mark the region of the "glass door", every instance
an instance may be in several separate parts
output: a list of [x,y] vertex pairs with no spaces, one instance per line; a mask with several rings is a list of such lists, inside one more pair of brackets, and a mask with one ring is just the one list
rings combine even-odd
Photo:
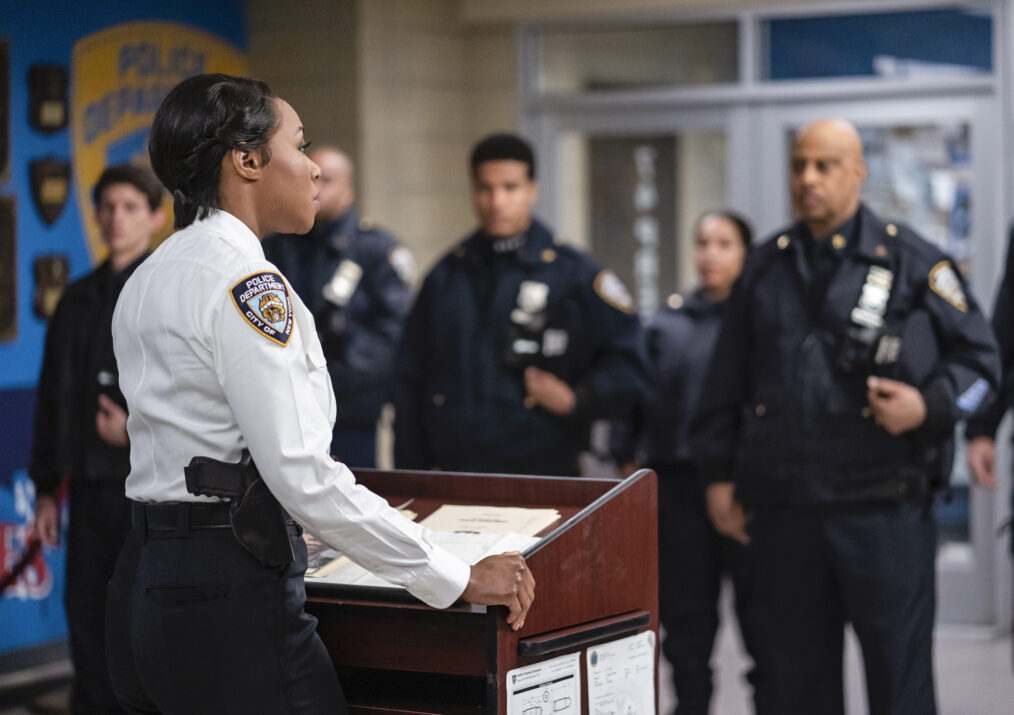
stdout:
[[[788,189],[788,157],[795,130],[820,117],[839,117],[852,121],[861,134],[870,175],[863,188],[863,200],[885,219],[907,223],[954,258],[983,309],[990,314],[1006,248],[1001,192],[1001,162],[996,160],[1001,139],[994,118],[1000,116],[997,100],[986,97],[955,97],[944,99],[797,104],[770,106],[760,110],[761,181],[751,202],[765,230],[773,230],[790,221],[791,207]],[[963,426],[959,426],[950,497],[936,506],[939,535],[938,565],[939,622],[955,624],[992,624],[1000,621],[1010,568],[1004,556],[1006,545],[995,536],[1005,483],[994,494],[972,487],[965,464]],[[1000,438],[1002,464],[1009,464],[1008,440]],[[1009,469],[1001,467],[997,472],[1009,479]]]
[[695,280],[692,258],[692,226],[700,212],[729,204],[729,132],[726,112],[693,112],[657,113],[617,110],[595,114],[562,113],[538,118],[533,134],[540,159],[540,206],[542,215],[553,224],[560,239],[589,251],[601,264],[617,273],[631,292],[642,320],[649,321],[673,293],[693,288]]

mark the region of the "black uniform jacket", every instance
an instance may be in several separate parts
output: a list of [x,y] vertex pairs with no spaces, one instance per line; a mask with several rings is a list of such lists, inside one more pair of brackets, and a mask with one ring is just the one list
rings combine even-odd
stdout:
[[1001,388],[993,400],[967,422],[967,435],[969,439],[981,436],[994,437],[1005,413],[1014,403],[1014,228],[1012,228],[1009,237],[1005,272],[996,298],[992,319],[992,327],[1000,348],[1001,366]]
[[[732,294],[691,434],[706,481],[735,480],[738,499],[748,504],[769,506],[865,501],[904,497],[912,477],[938,481],[949,473],[954,422],[973,413],[997,387],[998,353],[990,328],[948,257],[904,226],[885,223],[867,208],[859,207],[854,248],[829,279],[825,294],[807,297],[809,269],[804,252],[805,228],[798,224],[754,250]],[[878,364],[872,358],[866,368],[849,374],[838,365],[847,331],[872,267],[887,268],[894,275],[884,317],[884,332],[902,341],[897,359]],[[909,433],[893,437],[875,423],[868,408],[866,376],[872,373],[918,386],[928,408],[925,424]]]
[[313,228],[306,236],[282,235],[269,237],[263,244],[266,257],[277,266],[312,313],[327,362],[338,405],[336,427],[373,428],[383,404],[391,398],[390,389],[396,347],[411,300],[411,257],[390,234],[361,219],[353,209],[334,222]]
[[[395,457],[397,467],[465,471],[576,475],[578,453],[587,445],[590,421],[620,415],[628,410],[645,383],[639,322],[620,280],[574,248],[557,244],[545,226],[533,221],[519,249],[504,253],[493,251],[491,240],[476,232],[443,258],[427,277],[409,317],[398,358]],[[554,373],[576,391],[577,407],[571,415],[558,417],[527,400],[522,374],[526,365],[534,365]]]
[[40,494],[53,493],[64,474],[75,480],[124,480],[130,471],[129,448],[110,446],[99,437],[95,425],[99,393],[106,394],[126,410],[126,403],[118,386],[118,374],[113,350],[111,330],[112,316],[116,301],[126,280],[149,254],[145,255],[119,273],[114,273],[108,260],[89,274],[69,286],[58,304],[47,330],[42,367],[38,386],[30,474]]
[[636,456],[639,462],[655,468],[662,466],[689,466],[694,456],[689,437],[690,421],[708,371],[722,321],[726,300],[715,302],[707,300],[699,290],[684,296],[676,296],[679,303],[663,309],[644,332],[650,385],[630,422],[614,422],[611,450],[618,463],[630,462]]

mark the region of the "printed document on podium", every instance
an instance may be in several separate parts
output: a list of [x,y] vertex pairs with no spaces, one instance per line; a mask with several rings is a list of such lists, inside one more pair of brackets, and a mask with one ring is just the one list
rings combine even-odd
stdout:
[[507,715],[580,715],[581,708],[580,652],[509,671],[506,675],[507,701]]
[[457,505],[446,504],[440,507],[420,523],[430,529],[437,531],[468,533],[513,533],[534,536],[561,517],[556,509],[549,508],[539,509],[514,507]]
[[[502,534],[447,532],[435,531],[430,534],[431,543],[442,547],[470,565],[490,555],[513,551],[524,551],[540,540],[536,537],[513,533]],[[398,588],[374,573],[352,562],[346,557],[340,557],[312,572],[307,571],[307,577],[321,582],[348,585]]]
[[655,715],[654,671],[655,665],[655,631],[647,631],[633,636],[590,647],[586,651],[588,706],[589,715]]

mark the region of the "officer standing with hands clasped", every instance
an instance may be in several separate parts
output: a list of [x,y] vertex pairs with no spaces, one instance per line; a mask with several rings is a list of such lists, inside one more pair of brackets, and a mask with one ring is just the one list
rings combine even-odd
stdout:
[[859,201],[866,172],[860,137],[850,123],[824,119],[803,128],[795,138],[791,159],[791,191],[798,222],[755,250],[733,292],[692,433],[707,491],[708,511],[719,531],[749,544],[754,565],[747,616],[753,637],[755,700],[758,715],[843,713],[842,651],[844,623],[852,623],[862,648],[871,715],[928,715],[936,712],[931,653],[934,615],[936,530],[930,510],[933,493],[950,474],[954,422],[973,413],[997,386],[998,352],[987,323],[950,259],[906,227],[883,221]]
[[426,278],[407,321],[397,362],[395,461],[398,468],[577,476],[579,454],[587,446],[591,421],[625,414],[642,389],[644,376],[639,323],[630,297],[619,278],[574,248],[556,242],[550,230],[530,215],[537,196],[534,153],[526,141],[513,134],[493,134],[474,146],[470,163],[474,206],[480,227],[438,262]]
[[321,207],[311,231],[304,236],[278,235],[267,237],[263,243],[266,258],[278,267],[313,315],[334,389],[342,398],[334,430],[331,452],[350,467],[375,467],[376,426],[383,405],[389,398],[395,351],[412,297],[415,267],[411,253],[387,232],[360,218],[354,207],[353,164],[344,152],[330,145],[313,151],[309,156],[321,169],[319,201]]
[[218,74],[193,76],[171,90],[154,117],[149,146],[153,169],[173,195],[176,232],[136,271],[124,287],[113,318],[113,335],[122,391],[128,403],[131,469],[126,485],[134,523],[108,588],[106,633],[112,683],[119,702],[131,712],[195,713],[344,713],[347,708],[328,654],[303,606],[306,553],[299,524],[355,561],[435,607],[446,607],[458,600],[509,607],[508,624],[520,629],[534,597],[534,580],[519,552],[487,557],[471,567],[431,542],[426,529],[402,517],[387,502],[356,483],[351,471],[328,455],[336,406],[321,347],[308,309],[263,254],[259,240],[271,232],[306,233],[317,211],[319,168],[306,156],[303,130],[297,113],[262,82]]
[[[730,575],[734,586],[737,613],[742,611],[748,595],[748,551],[746,546],[717,532],[707,516],[704,488],[695,474],[693,447],[688,437],[690,422],[711,361],[729,295],[751,249],[752,231],[743,219],[731,211],[717,210],[704,213],[694,224],[694,262],[700,281],[699,288],[685,295],[672,294],[667,305],[644,331],[650,386],[629,422],[613,422],[613,455],[625,476],[644,465],[658,474],[659,571],[659,619],[666,632],[661,647],[670,665],[678,701],[676,715],[708,715],[713,689],[711,657],[719,623],[719,599],[723,576]],[[753,641],[740,624],[745,646],[749,652]]]

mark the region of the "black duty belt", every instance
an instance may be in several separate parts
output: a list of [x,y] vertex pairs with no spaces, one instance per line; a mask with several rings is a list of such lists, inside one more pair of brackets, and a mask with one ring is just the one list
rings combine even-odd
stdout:
[[231,535],[229,502],[208,503],[192,502],[160,503],[150,503],[132,502],[132,520],[134,525],[145,529],[146,534],[166,537],[175,536],[185,536],[194,530],[223,530]]

